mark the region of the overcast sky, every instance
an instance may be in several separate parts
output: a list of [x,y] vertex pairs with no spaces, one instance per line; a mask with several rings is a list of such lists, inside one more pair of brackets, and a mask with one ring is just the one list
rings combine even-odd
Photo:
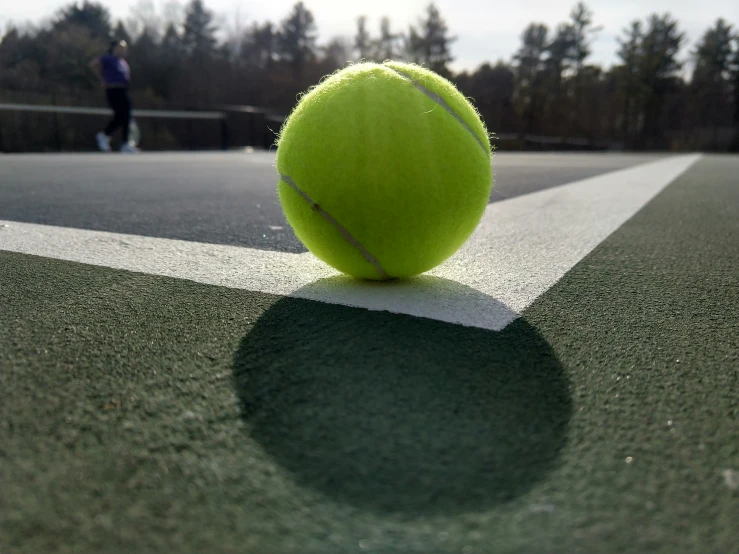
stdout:
[[[447,21],[451,31],[458,38],[453,47],[454,69],[473,68],[484,61],[508,60],[518,46],[520,33],[529,22],[544,22],[551,27],[566,19],[575,0],[436,0],[436,4]],[[680,21],[681,28],[687,33],[690,46],[719,16],[739,27],[739,0],[591,0],[586,3],[595,13],[595,22],[603,27],[593,45],[592,61],[607,66],[615,61],[616,38],[627,24],[635,18],[643,19],[652,12],[669,12]],[[352,37],[356,18],[360,14],[367,15],[374,34],[383,15],[389,16],[395,29],[404,30],[421,15],[429,0],[370,0],[363,2],[344,0],[305,0],[306,6],[314,13],[322,42],[336,35]],[[206,5],[232,26],[237,19],[243,24],[254,20],[279,22],[291,10],[294,0],[205,0]],[[5,25],[9,22],[39,22],[70,2],[66,0],[3,0],[0,23]],[[104,1],[116,18],[126,19],[132,7],[143,0],[117,0],[116,2]],[[152,0],[161,12],[168,0]]]

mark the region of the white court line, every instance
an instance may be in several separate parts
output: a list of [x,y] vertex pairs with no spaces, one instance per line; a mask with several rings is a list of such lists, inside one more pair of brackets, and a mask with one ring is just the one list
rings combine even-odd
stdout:
[[339,275],[310,254],[292,254],[237,247],[5,221],[0,221],[0,250],[22,253],[156,275],[186,279],[201,283],[310,299],[324,302],[406,314],[492,330],[501,330],[585,256],[698,159],[700,154],[672,157],[503,201],[489,205],[478,228],[465,246],[449,260],[424,276],[404,281],[381,283],[359,282]]

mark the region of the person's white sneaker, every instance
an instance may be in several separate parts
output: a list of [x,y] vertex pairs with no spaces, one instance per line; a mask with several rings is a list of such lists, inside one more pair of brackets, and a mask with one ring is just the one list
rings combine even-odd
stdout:
[[111,152],[110,142],[110,138],[102,132],[98,132],[96,135],[97,144],[99,149],[104,152]]
[[139,150],[134,144],[129,141],[129,142],[122,145],[120,149],[121,154],[122,153],[136,153],[140,152],[140,148]]

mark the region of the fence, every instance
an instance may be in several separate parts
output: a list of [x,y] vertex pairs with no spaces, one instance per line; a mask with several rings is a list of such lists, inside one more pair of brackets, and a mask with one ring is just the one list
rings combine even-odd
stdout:
[[[279,115],[251,106],[223,106],[216,110],[207,111],[195,110],[168,110],[136,109],[132,112],[141,132],[141,146],[148,150],[163,150],[182,149],[197,150],[238,148],[248,146],[268,149],[274,142],[276,134],[284,118]],[[94,135],[103,128],[112,115],[111,109],[100,107],[45,105],[14,103],[0,103],[0,152],[57,151],[82,151],[96,149]]]

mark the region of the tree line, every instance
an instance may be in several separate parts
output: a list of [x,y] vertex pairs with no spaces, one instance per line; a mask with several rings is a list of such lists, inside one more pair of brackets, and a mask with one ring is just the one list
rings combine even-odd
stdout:
[[304,2],[297,2],[279,23],[225,21],[208,9],[202,0],[191,0],[185,6],[171,3],[159,14],[150,0],[142,0],[127,19],[114,22],[109,11],[101,4],[85,0],[62,8],[48,23],[39,27],[9,26],[0,39],[0,101],[36,103],[100,104],[99,84],[86,66],[88,60],[102,53],[113,37],[129,42],[132,73],[131,91],[136,107],[207,107],[250,104],[284,114],[292,108],[298,94],[349,61],[399,59],[422,64],[452,80],[476,105],[491,132],[497,133],[498,148],[622,148],[628,150],[739,150],[739,36],[731,23],[719,18],[691,47],[679,22],[669,14],[654,14],[623,29],[618,41],[617,62],[609,69],[590,62],[593,40],[601,29],[593,12],[582,1],[574,6],[567,18],[554,28],[534,21],[524,29],[513,59],[482,64],[472,71],[452,72],[454,35],[437,7],[431,3],[409,28],[396,28],[387,16],[374,28],[366,16],[357,16],[355,35],[320,41],[314,16]]

